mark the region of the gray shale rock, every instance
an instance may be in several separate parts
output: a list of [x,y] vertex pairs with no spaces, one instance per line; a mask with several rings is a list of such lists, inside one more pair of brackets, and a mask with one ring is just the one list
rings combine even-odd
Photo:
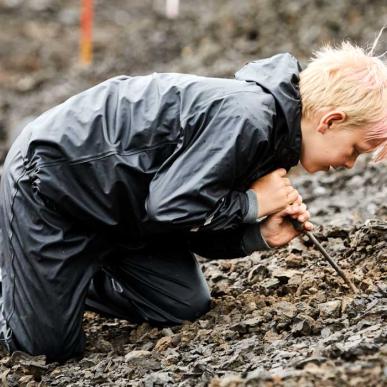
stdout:
[[340,316],[341,306],[341,301],[339,300],[334,300],[324,303],[318,305],[318,306],[320,314],[320,317],[324,319],[327,318],[336,318]]
[[[87,348],[83,359],[47,364],[44,359],[2,354],[0,361],[0,384],[8,387],[27,386],[117,387],[154,385],[201,387],[279,386],[296,387],[323,386],[387,386],[386,316],[387,218],[387,176],[385,163],[370,164],[366,157],[361,157],[353,169],[306,175],[296,171],[292,182],[302,195],[316,225],[316,236],[351,277],[361,292],[354,298],[347,287],[305,237],[297,238],[288,246],[254,254],[242,259],[208,261],[199,259],[212,292],[213,305],[210,311],[196,321],[168,328],[154,327],[147,323],[138,325],[120,319],[107,319],[91,312],[84,315]],[[79,0],[0,0],[0,43],[2,92],[0,96],[0,137],[9,130],[11,140],[29,120],[68,97],[114,75],[174,71],[232,78],[235,70],[245,62],[285,51],[295,54],[303,63],[322,42],[351,39],[368,46],[386,20],[387,6],[385,0],[345,1],[241,1],[237,0],[181,1],[181,14],[172,21],[165,18],[165,0],[133,1],[96,2],[95,62],[87,69],[78,66],[74,48],[78,38]],[[4,158],[6,147],[6,143],[0,149],[0,158]],[[384,52],[383,41],[377,52]],[[286,271],[297,270],[299,275]]]

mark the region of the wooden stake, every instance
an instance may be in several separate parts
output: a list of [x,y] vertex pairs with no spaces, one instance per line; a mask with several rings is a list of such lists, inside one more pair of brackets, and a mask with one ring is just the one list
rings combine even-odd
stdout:
[[80,60],[83,65],[90,65],[92,62],[93,47],[92,36],[93,14],[93,0],[82,0],[81,21],[81,30],[80,53]]

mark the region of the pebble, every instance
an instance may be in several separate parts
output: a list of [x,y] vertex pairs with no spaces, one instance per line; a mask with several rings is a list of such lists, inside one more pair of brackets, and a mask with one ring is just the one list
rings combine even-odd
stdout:
[[128,362],[136,361],[141,360],[145,358],[147,358],[151,356],[151,352],[150,351],[142,350],[134,350],[136,351],[131,351],[131,352],[125,355],[125,361]]
[[320,317],[324,319],[325,318],[330,318],[334,317],[335,318],[339,317],[341,308],[341,301],[339,300],[334,300],[319,304],[318,306],[320,313]]
[[291,331],[293,334],[302,336],[306,336],[312,334],[316,325],[316,324],[315,320],[311,317],[307,315],[305,315],[299,314],[296,318],[292,326]]

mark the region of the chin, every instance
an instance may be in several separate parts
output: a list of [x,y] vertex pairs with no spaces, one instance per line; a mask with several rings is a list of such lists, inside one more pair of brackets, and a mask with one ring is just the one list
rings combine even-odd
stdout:
[[324,169],[316,168],[318,167],[311,165],[306,164],[308,163],[303,163],[301,160],[300,162],[305,171],[312,174],[313,173],[323,170]]

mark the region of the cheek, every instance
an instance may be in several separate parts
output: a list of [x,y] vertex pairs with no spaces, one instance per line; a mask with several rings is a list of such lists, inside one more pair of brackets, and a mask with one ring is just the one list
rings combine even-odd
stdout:
[[337,154],[333,149],[321,148],[317,153],[318,157],[317,158],[322,161],[325,161],[337,158],[338,155]]

